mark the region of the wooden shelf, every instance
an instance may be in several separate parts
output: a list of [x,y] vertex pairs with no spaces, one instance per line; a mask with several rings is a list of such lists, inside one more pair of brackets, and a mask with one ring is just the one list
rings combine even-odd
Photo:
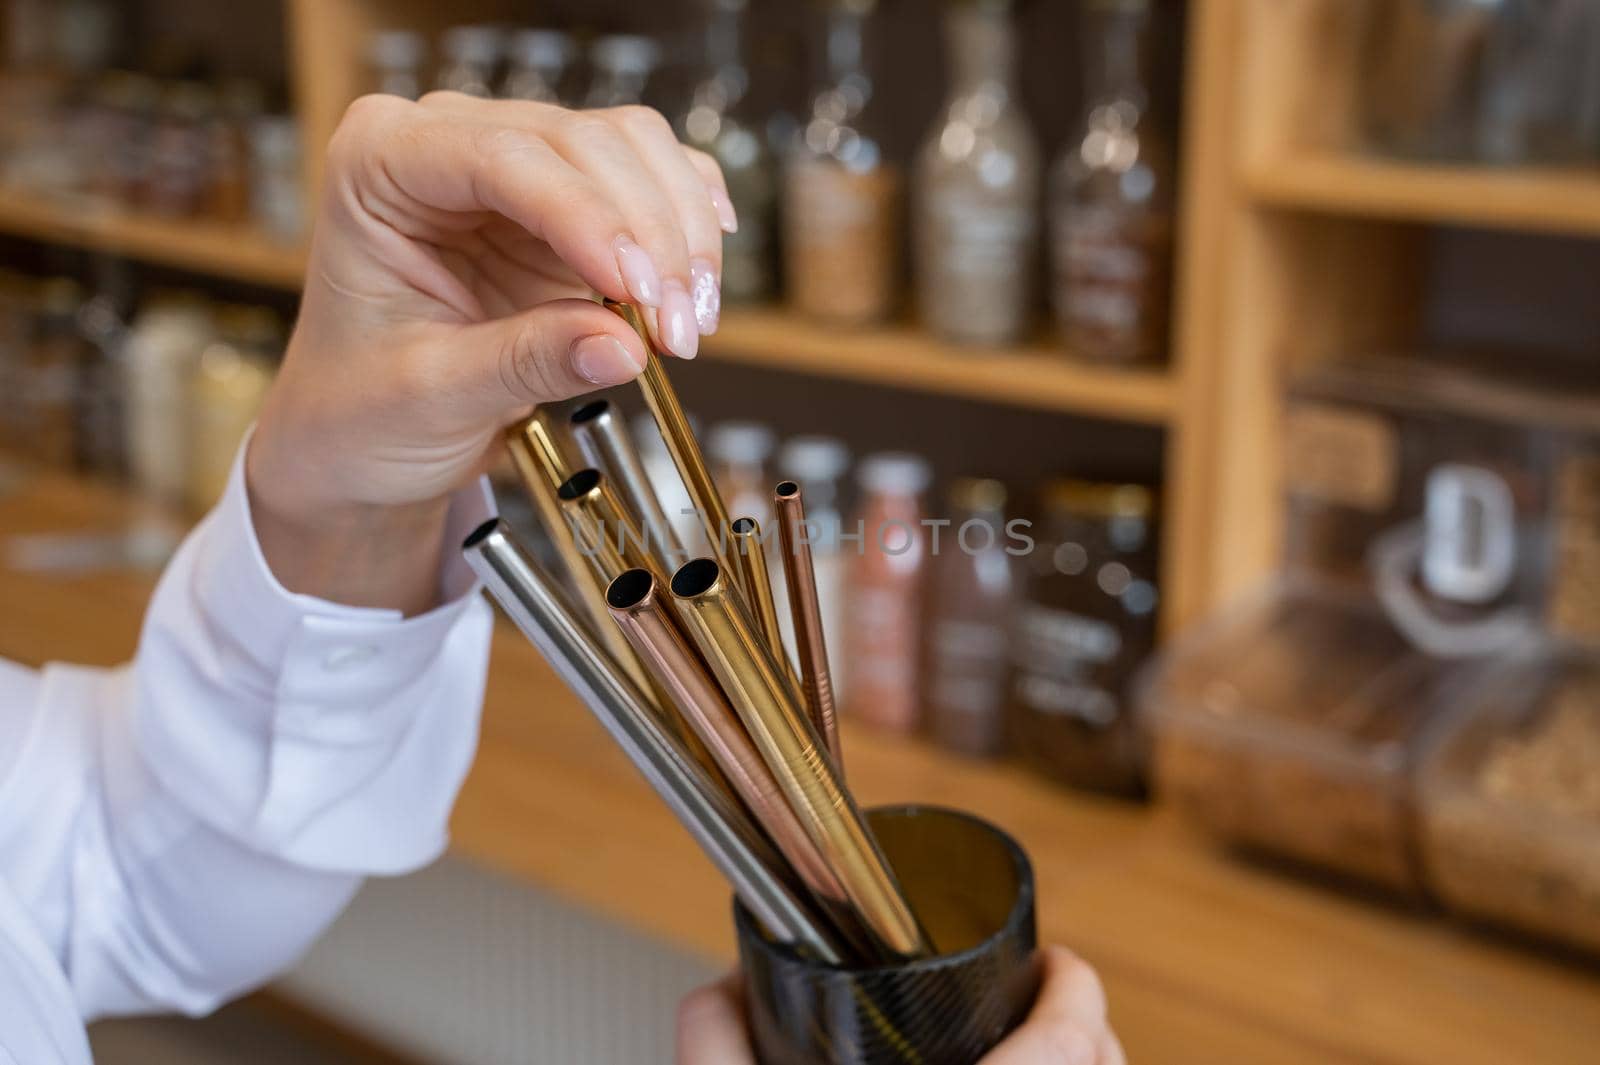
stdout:
[[0,233],[88,249],[267,286],[298,290],[303,280],[305,253],[301,248],[276,244],[252,227],[203,221],[169,219],[129,212],[103,203],[32,196],[6,188],[0,196]]
[[1043,344],[993,350],[947,345],[909,326],[851,330],[816,325],[783,310],[729,310],[716,334],[703,344],[707,357],[816,375],[858,380],[910,389],[1141,423],[1164,424],[1175,415],[1176,391],[1171,374],[1163,371],[1105,369],[1073,363],[1063,350]]
[[1260,165],[1246,172],[1245,189],[1262,205],[1368,217],[1600,237],[1600,169],[1503,169],[1485,166],[1417,164],[1355,156],[1311,155]]

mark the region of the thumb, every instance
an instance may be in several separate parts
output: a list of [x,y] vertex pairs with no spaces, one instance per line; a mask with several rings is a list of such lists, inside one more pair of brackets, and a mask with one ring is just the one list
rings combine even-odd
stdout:
[[570,298],[547,302],[520,314],[459,328],[449,343],[453,373],[466,372],[468,387],[486,414],[501,415],[534,404],[556,401],[632,380],[644,369],[646,354],[642,341],[622,319],[590,299]]

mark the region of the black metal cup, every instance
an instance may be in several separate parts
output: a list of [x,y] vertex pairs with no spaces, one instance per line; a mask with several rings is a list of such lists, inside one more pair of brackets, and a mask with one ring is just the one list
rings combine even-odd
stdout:
[[734,909],[750,1024],[757,1057],[765,1065],[900,1065],[971,1065],[1021,1023],[1038,991],[1034,883],[1030,861],[1017,843],[995,826],[965,813],[930,806],[898,806],[868,811],[867,818],[911,905],[939,952],[935,957],[899,965],[846,969],[818,963],[766,938],[751,915],[736,903]]

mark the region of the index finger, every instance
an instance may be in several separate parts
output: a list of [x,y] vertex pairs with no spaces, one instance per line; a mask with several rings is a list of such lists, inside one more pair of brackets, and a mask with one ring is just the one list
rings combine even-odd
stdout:
[[444,111],[393,98],[367,97],[353,103],[328,150],[330,177],[366,212],[410,237],[426,239],[431,231],[461,227],[462,220],[448,216],[492,212],[503,215],[546,244],[591,288],[609,298],[626,301],[642,297],[627,287],[618,256],[637,246],[621,213],[534,131],[477,119],[468,111]]

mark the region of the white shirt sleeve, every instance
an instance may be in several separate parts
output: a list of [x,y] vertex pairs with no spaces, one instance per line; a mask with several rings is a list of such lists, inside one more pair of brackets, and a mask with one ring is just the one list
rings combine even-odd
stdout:
[[81,1017],[157,1010],[206,1011],[290,966],[353,895],[363,874],[401,873],[433,860],[445,847],[448,813],[475,751],[492,616],[453,546],[493,509],[484,484],[465,490],[453,501],[440,579],[446,605],[409,620],[389,611],[345,607],[285,591],[270,574],[254,534],[240,462],[224,498],[181,547],[158,585],[133,663],[108,671],[53,664],[36,673],[0,663],[0,877],[64,971]]

